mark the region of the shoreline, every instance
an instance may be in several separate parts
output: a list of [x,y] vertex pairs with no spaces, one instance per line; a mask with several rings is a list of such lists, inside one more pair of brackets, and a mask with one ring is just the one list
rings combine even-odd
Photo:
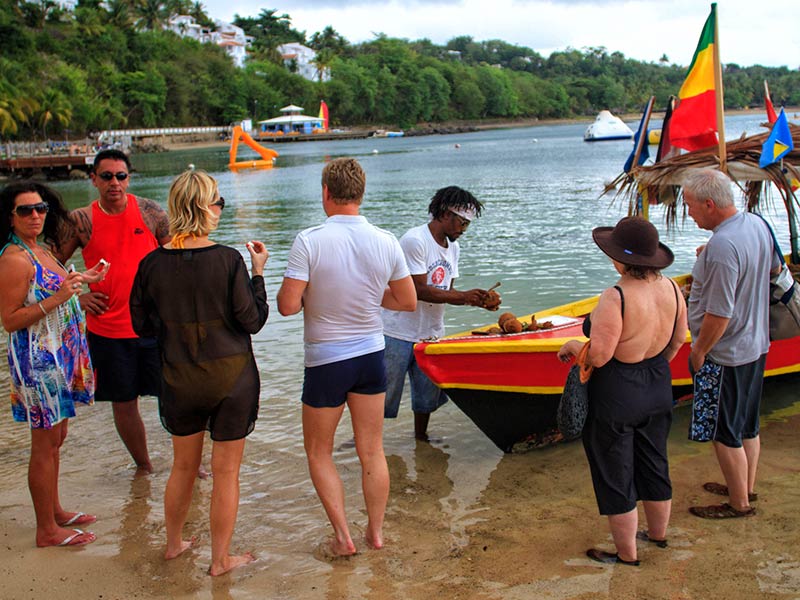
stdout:
[[[404,131],[407,137],[453,134],[502,129],[511,129],[538,126],[574,124],[591,124],[596,117],[570,117],[555,119],[521,118],[515,119],[451,120],[438,123],[430,122],[422,122]],[[134,152],[140,153],[163,152],[194,149],[230,147],[230,140],[208,139],[198,139],[203,136],[195,136],[193,140],[160,138],[151,142],[143,141],[141,146],[159,146],[159,148]],[[398,128],[386,125],[355,125],[344,130],[351,133],[367,133],[381,129],[392,130]],[[730,110],[725,113],[729,116],[736,116],[754,114],[762,114],[766,123],[766,115],[763,108]],[[623,113],[616,116],[626,122],[635,122],[641,118],[641,113]],[[787,114],[799,119],[800,107],[785,107]],[[654,118],[663,118],[664,111],[654,111]],[[319,141],[311,139],[307,140],[299,140],[295,143]],[[262,141],[258,143],[269,144],[269,141]]]

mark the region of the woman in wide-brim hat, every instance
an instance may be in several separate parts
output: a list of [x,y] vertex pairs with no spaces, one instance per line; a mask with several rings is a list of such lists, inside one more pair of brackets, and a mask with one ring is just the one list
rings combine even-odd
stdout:
[[[594,369],[589,382],[589,411],[583,431],[583,441],[600,514],[608,516],[616,553],[591,548],[586,554],[599,562],[638,565],[636,538],[647,540],[662,547],[666,546],[666,530],[670,515],[672,491],[667,461],[667,439],[673,414],[670,363],[684,342],[687,328],[686,306],[676,284],[659,272],[674,261],[673,253],[659,241],[657,229],[642,217],[626,217],[614,227],[598,227],[592,233],[594,241],[611,260],[620,277],[616,284],[602,293],[595,309],[584,321],[584,334],[591,339],[587,361]],[[583,344],[573,339],[560,348],[559,358],[566,362],[576,355]],[[636,502],[642,500],[649,529],[637,532],[638,520]]]

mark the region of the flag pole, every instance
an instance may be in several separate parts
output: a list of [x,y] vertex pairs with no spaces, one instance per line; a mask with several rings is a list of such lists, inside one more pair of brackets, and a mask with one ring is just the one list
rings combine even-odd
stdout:
[[[638,164],[644,145],[649,143],[648,138],[647,129],[655,100],[655,96],[651,96],[645,108],[645,112],[643,116],[638,138],[636,146],[634,150],[634,157],[631,166],[631,170]],[[642,216],[649,221],[649,200],[642,194]]]
[[714,74],[716,93],[716,111],[718,136],[720,167],[720,171],[727,174],[727,161],[725,137],[724,124],[724,99],[720,56],[718,15],[716,9],[718,4],[712,3],[711,7],[714,14],[714,41],[713,48]]

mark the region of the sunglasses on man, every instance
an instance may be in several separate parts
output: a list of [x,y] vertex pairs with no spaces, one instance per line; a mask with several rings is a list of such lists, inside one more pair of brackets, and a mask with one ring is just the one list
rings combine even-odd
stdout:
[[49,210],[48,204],[44,202],[33,204],[16,206],[12,211],[12,213],[19,217],[24,218],[30,217],[35,210],[40,215],[45,215]]
[[130,175],[126,172],[119,172],[115,173],[109,172],[102,172],[98,174],[98,177],[104,181],[110,181],[115,178],[120,182],[126,180]]

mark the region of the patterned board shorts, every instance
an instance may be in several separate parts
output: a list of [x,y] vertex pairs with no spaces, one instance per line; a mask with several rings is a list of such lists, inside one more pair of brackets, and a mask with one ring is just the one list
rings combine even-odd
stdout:
[[766,355],[762,355],[759,359],[751,363],[734,367],[721,365],[707,359],[694,376],[694,394],[692,410],[692,417],[689,429],[689,439],[698,442],[717,441],[729,447],[741,447],[743,439],[751,439],[757,437],[759,432],[759,411]]

